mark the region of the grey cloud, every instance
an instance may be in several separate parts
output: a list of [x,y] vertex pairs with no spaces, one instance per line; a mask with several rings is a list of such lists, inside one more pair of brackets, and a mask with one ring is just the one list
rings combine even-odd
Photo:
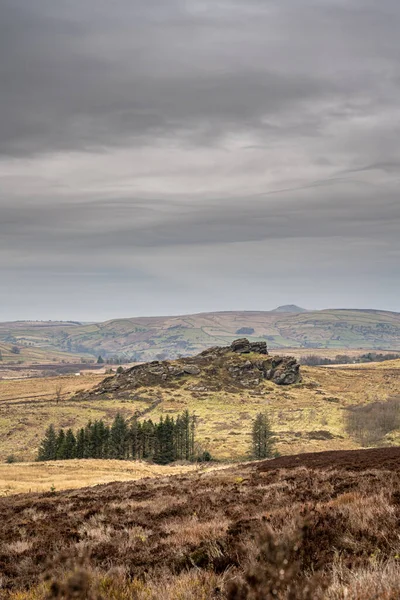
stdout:
[[[296,133],[317,135],[320,122],[334,117],[342,119],[353,97],[353,109],[363,114],[377,103],[390,106],[398,101],[399,52],[395,23],[400,11],[392,2],[383,2],[383,10],[363,10],[358,2],[299,2],[293,0],[280,3],[249,1],[220,3],[170,1],[162,3],[121,0],[114,5],[96,0],[51,3],[47,0],[2,0],[0,43],[2,92],[0,96],[0,150],[5,156],[65,149],[83,149],[115,144],[141,143],[144,138],[191,135],[203,143],[235,130],[251,129],[261,135],[268,136],[277,116],[291,110],[301,115],[304,111],[303,103],[332,98],[335,106],[308,122],[305,114]],[[369,106],[356,105],[355,99],[367,97]],[[278,126],[281,135],[285,133],[285,126]],[[349,51],[353,53],[349,64]]]
[[[0,0],[0,296],[4,315],[28,319],[31,303],[41,305],[40,317],[97,318],[109,316],[237,308],[266,308],[287,303],[327,306],[353,304],[400,308],[399,238],[400,94],[400,3],[396,0],[193,0],[27,0]],[[113,313],[96,300],[108,294],[119,298]]]

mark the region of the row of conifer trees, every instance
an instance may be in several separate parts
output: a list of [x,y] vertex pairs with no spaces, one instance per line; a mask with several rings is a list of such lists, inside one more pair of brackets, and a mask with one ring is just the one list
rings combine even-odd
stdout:
[[176,460],[195,460],[195,417],[186,411],[175,419],[168,416],[155,423],[150,419],[140,422],[136,419],[129,421],[120,414],[117,414],[111,426],[106,425],[103,420],[89,421],[86,426],[78,430],[74,433],[72,429],[60,429],[57,433],[53,425],[49,426],[40,445],[37,458],[38,461],[92,458],[99,459],[118,459],[123,460],[150,459],[159,464],[167,464]]

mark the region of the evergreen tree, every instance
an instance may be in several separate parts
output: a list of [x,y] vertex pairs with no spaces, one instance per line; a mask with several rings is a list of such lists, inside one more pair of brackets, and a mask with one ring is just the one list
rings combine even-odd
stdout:
[[94,449],[93,436],[92,431],[93,425],[91,421],[89,421],[84,429],[84,454],[83,458],[93,458],[94,453]]
[[167,464],[178,459],[193,460],[195,452],[195,435],[196,419],[186,411],[175,420],[168,415],[165,419],[161,418],[157,425],[150,419],[139,423],[135,417],[130,426],[121,414],[117,414],[110,429],[102,420],[89,421],[85,427],[78,430],[75,436],[71,428],[65,432],[62,428],[57,435],[52,425],[48,428],[40,446],[37,460],[49,460],[78,458],[151,459],[160,464]]
[[104,423],[101,419],[98,423],[98,429],[97,433],[99,448],[98,450],[99,458],[109,458],[109,448],[110,428],[104,424]]
[[128,450],[128,445],[129,441],[128,436],[128,427],[126,422],[123,416],[118,413],[115,418],[110,431],[110,458],[121,459],[127,458]]
[[174,461],[176,457],[175,450],[175,423],[173,418],[168,415],[165,421],[164,426],[164,452],[163,454],[164,464],[170,463]]
[[152,458],[154,454],[155,446],[155,427],[151,419],[143,422],[141,430],[141,453],[143,459]]
[[85,458],[85,432],[84,428],[80,428],[76,435],[76,458],[81,459]]
[[141,458],[141,446],[140,442],[141,436],[141,426],[139,422],[138,424],[137,418],[134,418],[133,422],[132,422],[129,434],[130,436],[130,456],[135,460]]
[[258,460],[273,456],[274,446],[273,434],[270,425],[268,417],[265,413],[259,413],[253,421],[252,430],[252,457]]
[[40,461],[55,460],[57,452],[57,436],[53,425],[50,425],[45,432],[45,436],[42,441],[39,448],[37,460]]
[[65,437],[63,453],[64,457],[64,459],[71,459],[75,458],[76,454],[76,439],[73,433],[72,429],[69,428],[66,433]]
[[56,448],[57,446],[56,453],[56,459],[58,460],[62,460],[66,457],[64,456],[65,444],[65,433],[63,429],[60,429],[57,437]]

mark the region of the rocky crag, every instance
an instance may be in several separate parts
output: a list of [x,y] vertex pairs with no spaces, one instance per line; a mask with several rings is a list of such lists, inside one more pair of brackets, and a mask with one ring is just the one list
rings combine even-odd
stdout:
[[212,347],[193,357],[182,358],[175,361],[158,361],[137,365],[102,381],[96,388],[84,394],[85,398],[100,396],[127,396],[130,392],[145,387],[174,387],[183,385],[190,391],[215,391],[224,390],[233,392],[242,389],[256,389],[265,379],[279,385],[291,385],[301,382],[300,366],[294,357],[278,356],[269,357],[266,342],[250,342],[246,338],[236,340],[228,347]]

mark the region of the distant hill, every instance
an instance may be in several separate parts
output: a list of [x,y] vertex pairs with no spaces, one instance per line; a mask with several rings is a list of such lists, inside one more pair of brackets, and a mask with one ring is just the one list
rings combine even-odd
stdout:
[[271,312],[278,313],[296,313],[296,314],[308,312],[307,310],[296,305],[284,305],[278,307]]
[[316,348],[339,349],[400,350],[400,313],[374,310],[333,309],[317,311],[305,311],[297,307],[301,312],[285,312],[280,309],[273,311],[231,311],[178,316],[148,317],[116,319],[101,323],[82,324],[71,322],[28,322],[0,323],[0,343],[27,345],[46,350],[63,351],[76,354],[108,357],[117,356],[124,361],[144,361],[193,355],[211,346],[229,345],[234,339],[244,336],[253,341],[266,341],[270,349],[301,348],[311,350]]

